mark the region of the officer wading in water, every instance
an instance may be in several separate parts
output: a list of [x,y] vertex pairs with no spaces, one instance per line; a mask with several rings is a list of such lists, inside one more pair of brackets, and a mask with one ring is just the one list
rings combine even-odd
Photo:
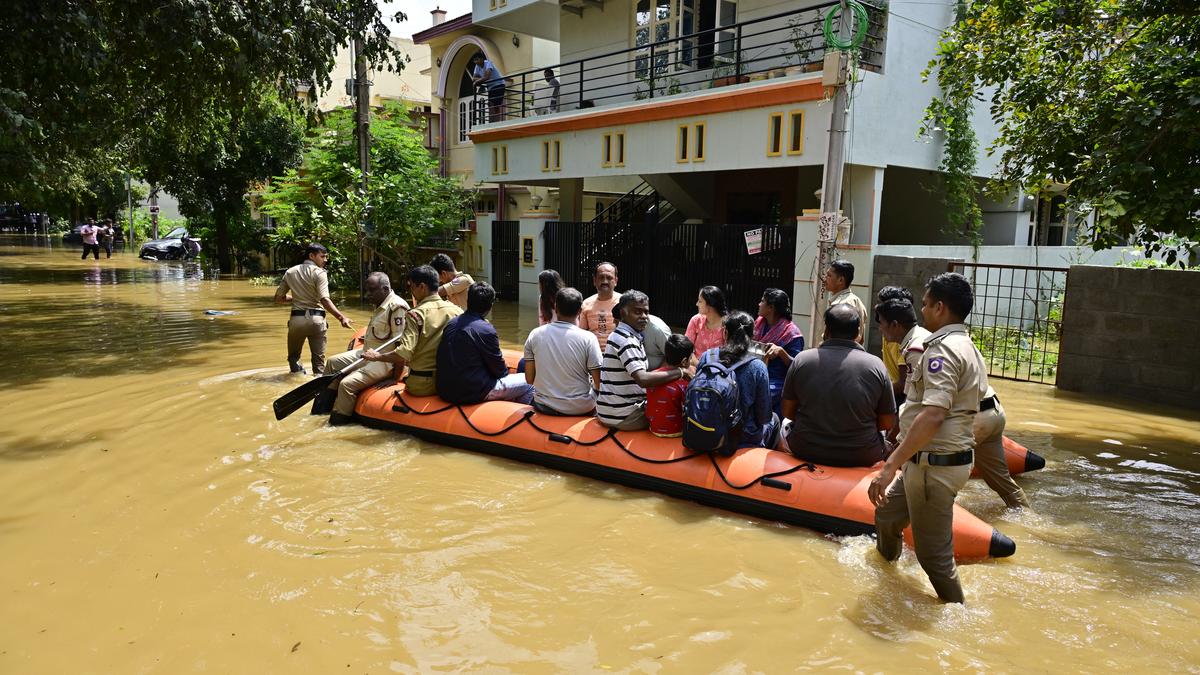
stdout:
[[325,353],[327,338],[326,312],[333,315],[346,328],[352,327],[352,321],[343,315],[330,299],[327,273],[325,269],[329,257],[327,249],[320,244],[310,243],[305,250],[306,260],[286,270],[274,296],[276,302],[282,304],[291,303],[292,308],[288,326],[288,360],[291,373],[305,373],[299,362],[304,341],[308,340],[313,375],[322,374],[325,363]]
[[[969,283],[961,274],[943,273],[928,281],[921,310],[926,327],[933,331],[925,340],[918,367],[908,375],[908,397],[900,412],[900,443],[868,488],[868,495],[876,507],[877,550],[890,562],[901,556],[903,529],[911,522],[917,559],[942,601],[963,603],[964,598],[953,556],[952,524],[954,499],[971,474],[974,442],[973,424],[988,386],[983,358],[974,345],[963,322],[973,307],[973,294]],[[902,476],[894,481],[898,469]]]
[[[389,278],[384,272],[373,272],[366,278],[366,294],[369,301],[377,307],[371,318],[364,335],[363,349],[347,351],[329,358],[328,371],[335,372],[350,365],[362,357],[366,350],[374,350],[403,332],[409,305],[392,291]],[[330,411],[332,401],[330,424],[335,425],[351,422],[357,395],[364,389],[393,376],[394,366],[390,363],[375,361],[364,364],[321,393],[314,404],[313,412],[318,414]]]

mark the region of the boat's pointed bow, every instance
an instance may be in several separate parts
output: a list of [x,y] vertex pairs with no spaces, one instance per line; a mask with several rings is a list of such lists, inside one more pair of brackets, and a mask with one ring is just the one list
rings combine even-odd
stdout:
[[1007,536],[997,530],[993,529],[989,546],[989,555],[994,558],[1010,557],[1016,552],[1016,545],[1014,541]]

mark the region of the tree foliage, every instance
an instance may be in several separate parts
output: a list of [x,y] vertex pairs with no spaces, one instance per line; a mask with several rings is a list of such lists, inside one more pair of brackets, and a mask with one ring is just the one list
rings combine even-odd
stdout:
[[365,54],[373,63],[398,67],[376,0],[283,0],[250,4],[236,0],[8,0],[0,14],[0,181],[0,193],[15,198],[48,193],[85,194],[90,177],[120,166],[137,166],[145,152],[140,141],[165,130],[179,138],[208,139],[213,117],[226,117],[259,94],[262,87],[275,87],[290,98],[295,81],[310,81],[327,90],[336,49],[356,33],[366,32]]
[[975,1],[964,4],[962,19],[948,29],[933,63],[944,90],[968,91],[987,101],[1001,134],[992,150],[1000,152],[1000,185],[1038,191],[1049,182],[1067,183],[1074,208],[1096,213],[1096,226],[1087,235],[1095,249],[1111,247],[1128,238],[1152,251],[1164,249],[1163,236],[1169,233],[1188,241],[1200,238],[1200,63],[1200,10],[1193,0],[995,0]]
[[[323,123],[311,130],[305,141],[302,166],[274,179],[262,196],[262,210],[277,220],[272,242],[298,249],[310,241],[319,241],[331,249],[330,269],[335,279],[347,284],[357,278],[357,253],[360,242],[390,261],[403,265],[412,264],[418,246],[455,229],[469,212],[471,195],[454,180],[437,176],[437,162],[423,145],[423,134],[411,124],[403,105],[391,104],[372,114],[369,191],[365,198],[359,191],[361,175],[358,169],[352,110],[339,110],[327,115]],[[374,231],[360,241],[359,220],[370,222]]]

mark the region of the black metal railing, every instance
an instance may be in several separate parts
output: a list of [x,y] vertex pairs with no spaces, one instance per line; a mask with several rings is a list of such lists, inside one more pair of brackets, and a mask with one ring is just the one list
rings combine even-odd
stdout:
[[[742,309],[755,316],[759,299],[766,288],[777,287],[791,293],[794,274],[795,225],[751,225],[632,223],[591,222],[587,223],[549,222],[544,231],[547,268],[557,270],[568,285],[576,286],[585,296],[593,294],[592,273],[596,264],[607,261],[618,266],[620,290],[637,289],[650,295],[652,312],[680,330],[694,314],[697,294],[702,285],[715,285],[722,289],[731,308]],[[751,256],[747,251],[745,231],[762,228],[762,251]]]
[[1050,384],[1055,383],[1062,329],[1062,312],[1068,269],[1063,268],[953,262],[948,265],[948,271],[962,273],[971,282],[976,301],[967,322],[972,337],[984,357],[989,369],[989,376]]
[[653,187],[644,181],[597,213],[591,223],[667,223],[677,212],[674,206],[661,197]]
[[[826,47],[823,29],[824,17],[838,2],[824,2],[808,7],[705,30],[552,66],[506,75],[502,96],[498,92],[487,106],[470,107],[469,128],[506,119],[531,117],[727,86],[756,80],[821,70]],[[858,66],[878,73],[883,68],[887,9],[866,4],[869,19],[867,36],[858,51]],[[549,69],[558,84],[557,88],[543,75]],[[487,96],[481,85],[480,98]]]

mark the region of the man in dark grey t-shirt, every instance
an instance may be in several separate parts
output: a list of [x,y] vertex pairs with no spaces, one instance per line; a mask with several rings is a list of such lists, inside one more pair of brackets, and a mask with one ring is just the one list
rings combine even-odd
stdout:
[[891,381],[882,360],[866,351],[856,342],[860,321],[859,313],[849,304],[832,305],[826,312],[824,340],[819,348],[801,352],[793,361],[786,376],[782,396],[782,413],[793,422],[786,440],[791,453],[800,459],[831,466],[871,466],[884,458],[884,446],[880,431],[890,429],[895,423],[896,408]]

